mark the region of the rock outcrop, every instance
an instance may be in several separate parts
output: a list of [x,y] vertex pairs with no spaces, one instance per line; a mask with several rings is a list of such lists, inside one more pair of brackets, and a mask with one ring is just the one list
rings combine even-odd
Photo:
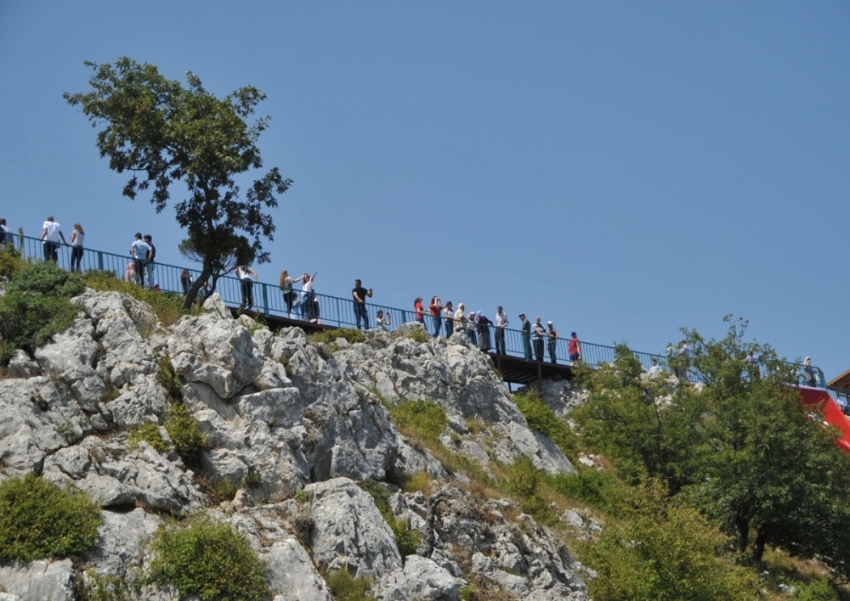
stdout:
[[[328,601],[331,597],[322,575],[337,569],[372,580],[375,598],[390,601],[409,599],[458,600],[465,586],[493,586],[521,600],[588,599],[580,565],[559,538],[505,501],[477,498],[421,445],[404,437],[394,425],[388,406],[418,398],[439,404],[449,422],[440,439],[446,448],[486,467],[492,462],[508,464],[527,456],[536,468],[555,474],[575,471],[558,447],[528,425],[487,358],[461,336],[419,343],[407,335],[415,325],[405,325],[392,334],[370,330],[362,343],[312,343],[298,327],[275,334],[244,316],[233,320],[217,295],[206,301],[204,314],[184,317],[171,328],[163,328],[145,305],[123,294],[87,292],[73,301],[81,310],[74,324],[31,357],[19,352],[0,381],[0,479],[35,471],[59,486],[84,490],[104,509],[97,549],[86,557],[0,566],[0,599],[76,599],[80,585],[95,577],[112,576],[129,585],[137,583],[151,551],[145,545],[167,515],[184,515],[204,509],[243,532],[268,565],[268,581],[278,600]],[[180,382],[183,403],[209,440],[198,462],[183,462],[163,426],[159,432],[169,451],[159,451],[143,440],[131,442],[131,434],[142,424],[162,424],[171,399],[157,377],[166,356]],[[359,484],[368,479],[389,483],[391,513],[421,535],[418,552],[403,558],[385,515]],[[402,492],[392,484],[424,472],[434,481],[431,494]],[[217,507],[209,491],[224,482],[240,489],[235,498]],[[175,591],[127,588],[133,598],[170,599]]]

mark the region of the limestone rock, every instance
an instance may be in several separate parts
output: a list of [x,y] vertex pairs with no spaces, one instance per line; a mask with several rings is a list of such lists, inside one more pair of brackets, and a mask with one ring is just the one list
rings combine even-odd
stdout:
[[20,598],[21,601],[72,601],[75,597],[73,590],[73,566],[70,559],[50,562],[42,560],[33,562],[0,566],[0,583],[7,592]]
[[416,555],[406,557],[404,568],[394,572],[382,579],[376,588],[376,600],[381,601],[406,601],[412,599],[442,601],[459,601],[459,595],[457,581],[449,572],[430,559]]
[[269,586],[272,591],[278,593],[275,601],[333,601],[325,583],[314,566],[307,552],[294,537],[290,537],[283,541],[275,543],[261,554],[261,558],[267,562],[269,570]]
[[330,570],[346,569],[356,576],[376,576],[402,568],[402,562],[392,531],[376,507],[371,497],[352,481],[343,477],[308,485],[304,490],[314,497],[311,514],[314,526],[311,542],[314,560],[320,565]]

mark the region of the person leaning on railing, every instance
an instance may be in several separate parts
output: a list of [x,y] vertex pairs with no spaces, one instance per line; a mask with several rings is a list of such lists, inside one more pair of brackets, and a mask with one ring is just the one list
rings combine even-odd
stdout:
[[14,248],[14,241],[13,234],[10,228],[9,229],[5,218],[0,218],[0,251],[3,251]]
[[279,282],[279,287],[282,293],[283,299],[287,309],[287,318],[291,317],[292,310],[297,298],[297,294],[293,289],[294,283],[303,281],[306,274],[294,279],[290,277],[287,270],[283,270],[280,275]]

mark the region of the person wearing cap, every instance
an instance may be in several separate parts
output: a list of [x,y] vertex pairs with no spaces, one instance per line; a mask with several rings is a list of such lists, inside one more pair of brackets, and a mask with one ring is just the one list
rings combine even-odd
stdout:
[[467,331],[470,342],[477,347],[478,342],[477,341],[475,315],[475,311],[470,311],[467,317]]
[[495,338],[496,354],[506,354],[505,349],[505,329],[509,323],[508,319],[500,305],[497,309],[495,325],[496,326],[495,333]]
[[530,340],[531,324],[526,318],[526,314],[522,313],[518,315],[521,322],[521,333],[524,357],[527,362],[531,359],[531,344]]
[[62,243],[67,244],[59,224],[55,222],[53,216],[49,216],[43,225],[43,231],[40,238],[43,243],[43,247],[44,259],[52,261],[55,263],[58,261],[58,250],[60,243],[60,238]]
[[541,323],[541,319],[538,315],[533,326],[533,341],[535,357],[537,361],[543,361],[544,353],[544,346],[543,341],[546,336],[546,331]]
[[581,359],[581,349],[580,342],[577,336],[576,332],[572,332],[570,340],[568,342],[568,350],[570,362],[571,366],[575,365],[575,363]]
[[555,329],[552,321],[547,321],[548,330],[546,333],[548,340],[548,351],[550,358],[551,363],[557,363],[556,354],[556,346],[559,335],[557,330]]

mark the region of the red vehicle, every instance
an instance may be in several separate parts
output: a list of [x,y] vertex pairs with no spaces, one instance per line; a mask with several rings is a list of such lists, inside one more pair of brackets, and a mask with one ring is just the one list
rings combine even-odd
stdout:
[[835,428],[839,431],[840,435],[836,440],[836,445],[845,452],[850,452],[850,419],[844,413],[829,393],[827,389],[804,386],[796,386],[800,393],[801,401],[804,406],[817,405],[822,409],[824,422]]

